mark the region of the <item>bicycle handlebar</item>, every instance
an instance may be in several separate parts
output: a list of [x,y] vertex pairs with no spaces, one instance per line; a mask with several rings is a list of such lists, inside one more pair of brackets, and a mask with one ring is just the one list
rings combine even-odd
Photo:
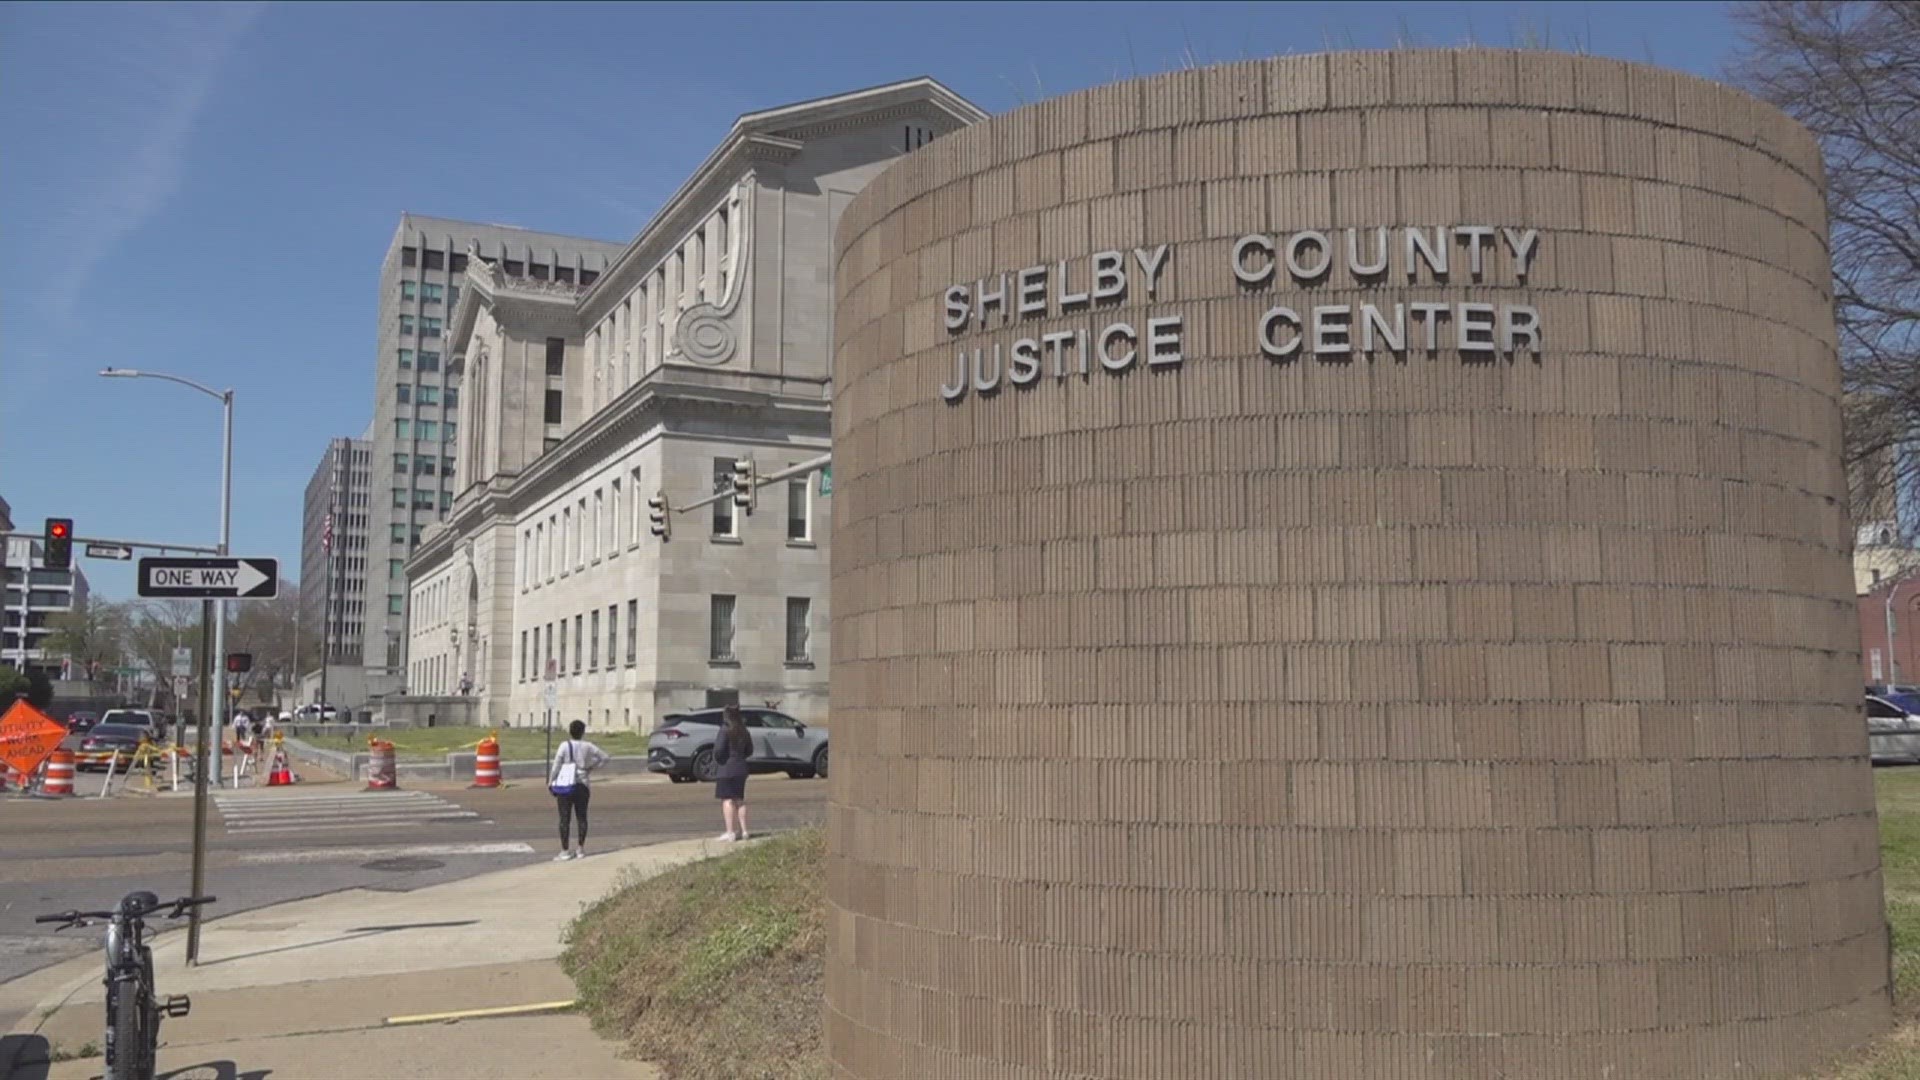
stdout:
[[[75,924],[90,920],[111,920],[117,913],[113,911],[80,911],[71,910],[61,913],[37,916],[34,923],[56,923]],[[215,902],[217,898],[212,896],[182,897],[172,901],[160,903],[143,913],[143,917],[170,908],[169,918],[183,917],[188,909]]]
[[114,913],[110,911],[69,911],[56,914],[37,916],[34,921],[38,923],[50,923],[55,922],[72,923],[88,919],[109,919],[113,917]]

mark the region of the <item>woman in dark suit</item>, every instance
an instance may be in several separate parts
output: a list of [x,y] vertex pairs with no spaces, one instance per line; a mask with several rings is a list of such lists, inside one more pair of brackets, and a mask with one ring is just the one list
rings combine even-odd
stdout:
[[748,776],[752,742],[739,706],[727,706],[719,739],[714,749],[716,767],[716,798],[722,801],[725,832],[717,839],[722,843],[749,839],[745,789]]

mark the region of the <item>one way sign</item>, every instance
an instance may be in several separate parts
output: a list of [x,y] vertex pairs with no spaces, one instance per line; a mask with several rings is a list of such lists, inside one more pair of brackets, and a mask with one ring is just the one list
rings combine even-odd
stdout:
[[277,560],[269,558],[208,557],[202,558],[152,558],[140,558],[137,593],[143,597],[186,598],[268,598],[276,596],[278,583]]

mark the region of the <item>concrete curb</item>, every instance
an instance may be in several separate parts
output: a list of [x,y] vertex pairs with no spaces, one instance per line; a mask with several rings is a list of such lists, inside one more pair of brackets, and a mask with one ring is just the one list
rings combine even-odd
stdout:
[[298,739],[289,737],[284,739],[283,745],[289,756],[295,760],[321,766],[345,778],[360,778],[360,766],[369,758],[367,754],[328,750],[314,746]]

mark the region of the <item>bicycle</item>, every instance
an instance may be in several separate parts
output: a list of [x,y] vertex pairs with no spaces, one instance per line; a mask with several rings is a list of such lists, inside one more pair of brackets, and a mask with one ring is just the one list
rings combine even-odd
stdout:
[[127,894],[113,911],[70,911],[36,917],[36,923],[62,923],[56,931],[108,921],[106,940],[105,1080],[154,1080],[159,1029],[162,1018],[188,1016],[192,1004],[186,995],[173,995],[161,1000],[156,999],[151,950],[146,943],[146,916],[170,907],[168,918],[183,918],[189,910],[215,901],[214,897],[183,897],[163,904],[152,892],[138,891]]

